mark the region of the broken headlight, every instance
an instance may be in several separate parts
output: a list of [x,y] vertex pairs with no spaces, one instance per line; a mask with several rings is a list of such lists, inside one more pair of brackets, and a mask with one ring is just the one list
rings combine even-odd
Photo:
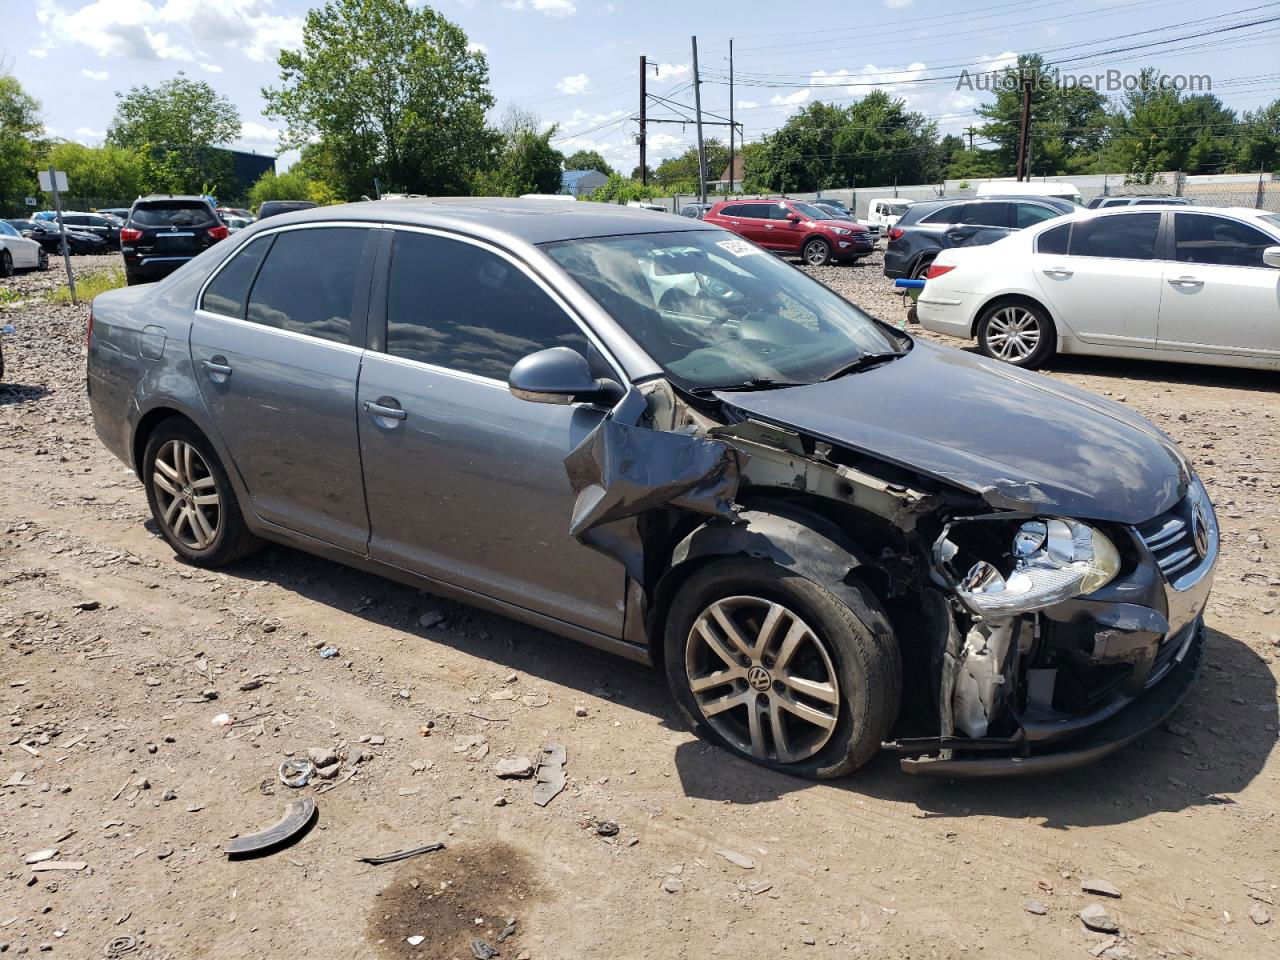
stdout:
[[[1037,610],[1076,596],[1093,592],[1112,580],[1120,569],[1120,560],[1115,545],[1100,531],[1083,523],[1055,518],[1036,519],[1024,521],[1014,533],[1006,562],[1000,565],[979,558],[956,584],[961,597],[973,610],[988,618],[1008,617]],[[943,560],[952,560],[959,551],[950,540],[943,540]]]

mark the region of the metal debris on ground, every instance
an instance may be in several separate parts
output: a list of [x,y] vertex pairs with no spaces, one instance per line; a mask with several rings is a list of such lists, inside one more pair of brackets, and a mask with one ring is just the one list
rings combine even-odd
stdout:
[[122,957],[138,949],[138,943],[135,937],[128,935],[114,937],[108,941],[105,947],[105,956],[110,960]]
[[535,772],[536,783],[533,789],[533,801],[540,806],[545,806],[564,789],[567,783],[567,776],[564,769],[567,761],[567,752],[562,744],[548,743],[543,746]]
[[505,927],[497,934],[496,939],[499,943],[503,942],[515,933],[517,928],[517,922],[516,918],[509,918]]
[[473,955],[477,960],[491,960],[495,957],[500,956],[500,952],[494,947],[483,940],[479,939],[473,939],[470,944]]
[[405,860],[423,854],[445,849],[445,844],[441,842],[434,842],[417,847],[409,848],[380,855],[372,855],[357,857],[357,861],[373,865],[380,865]]
[[279,780],[286,786],[297,789],[306,786],[316,771],[315,765],[309,759],[291,758],[282,762],[278,769]]
[[319,651],[319,654],[322,658],[329,659],[337,657],[339,654],[339,649],[330,645],[322,647]]
[[595,831],[599,836],[606,837],[613,837],[617,835],[619,831],[619,826],[616,822],[609,820],[603,820],[595,822]]
[[224,851],[228,858],[263,852],[287,842],[304,832],[315,820],[317,811],[315,800],[307,795],[291,802],[281,820],[267,829],[235,838],[226,844]]

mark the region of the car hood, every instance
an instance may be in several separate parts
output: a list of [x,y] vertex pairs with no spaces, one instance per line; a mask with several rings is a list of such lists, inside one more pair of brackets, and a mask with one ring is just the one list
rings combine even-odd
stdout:
[[826,382],[766,391],[716,393],[717,399],[753,417],[840,445],[978,494],[995,508],[1045,512],[1068,517],[1139,524],[1167,510],[1185,495],[1191,470],[1171,439],[1142,417],[1119,404],[1055,380],[951,348],[916,339],[912,349],[901,358]]

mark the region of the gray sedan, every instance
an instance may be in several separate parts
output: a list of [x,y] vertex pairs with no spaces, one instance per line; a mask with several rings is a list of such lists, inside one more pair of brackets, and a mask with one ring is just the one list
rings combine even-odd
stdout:
[[822,778],[852,771],[883,748],[906,702],[911,735],[890,742],[908,773],[956,776],[1038,773],[1082,764],[1117,749],[1164,718],[1183,698],[1201,662],[1202,620],[1219,544],[1213,508],[1186,460],[1158,429],[1119,404],[911,337],[874,319],[749,241],[702,222],[595,204],[463,198],[385,201],[280,214],[212,247],[157,284],[112,291],[93,301],[87,383],[98,435],[142,479],[158,529],[177,554],[197,566],[227,565],[273,540],[475,604],[641,662],[661,664],[680,710],[698,732],[738,755],[793,774]]

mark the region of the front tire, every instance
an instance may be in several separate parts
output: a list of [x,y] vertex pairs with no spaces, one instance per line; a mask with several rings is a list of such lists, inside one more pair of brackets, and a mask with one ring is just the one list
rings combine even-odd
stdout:
[[1042,307],[1027,300],[996,302],[984,310],[977,325],[977,337],[980,351],[988,357],[1026,369],[1035,369],[1042,366],[1056,350],[1056,330],[1052,320]]
[[148,438],[143,458],[143,479],[151,512],[163,536],[182,559],[194,565],[211,568],[225,565],[252,553],[262,542],[248,530],[227,473],[206,437],[189,421],[174,417],[159,424]]
[[813,238],[805,243],[802,252],[802,257],[805,263],[810,266],[823,266],[829,263],[831,258],[831,249],[827,241],[820,238]]
[[694,572],[676,595],[667,618],[664,649],[668,683],[683,715],[701,736],[755,762],[806,779],[845,775],[868,762],[878,751],[897,716],[902,687],[900,654],[887,618],[872,594],[856,584],[849,603],[809,579],[764,560],[735,558],[715,561]]
[[42,247],[38,252],[37,270],[42,271],[49,271],[49,259],[48,252]]
[[6,249],[0,251],[0,277],[9,278],[14,276],[14,268],[11,253]]

